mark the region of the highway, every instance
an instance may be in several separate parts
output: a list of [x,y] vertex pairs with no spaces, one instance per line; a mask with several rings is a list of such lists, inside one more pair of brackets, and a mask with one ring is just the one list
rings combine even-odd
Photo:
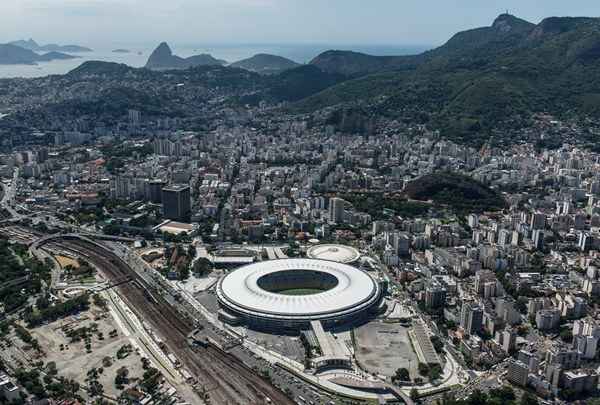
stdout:
[[24,217],[14,209],[14,202],[16,194],[17,186],[19,178],[19,169],[15,168],[13,173],[13,177],[11,182],[7,186],[4,182],[0,183],[3,189],[3,194],[2,199],[0,202],[0,206],[8,211],[13,219],[18,220]]

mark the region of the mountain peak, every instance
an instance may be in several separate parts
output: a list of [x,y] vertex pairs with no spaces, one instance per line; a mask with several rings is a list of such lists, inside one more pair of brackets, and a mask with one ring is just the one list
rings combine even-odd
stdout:
[[534,24],[507,13],[503,13],[498,16],[493,22],[492,27],[497,29],[503,32],[508,32],[516,30],[527,29],[532,29],[534,26]]
[[153,52],[152,54],[158,56],[170,56],[172,55],[172,51],[168,44],[165,42],[161,42],[158,46]]
[[151,53],[146,64],[146,68],[159,70],[174,69],[184,69],[195,66],[218,65],[223,66],[227,62],[216,59],[211,56],[206,54],[190,56],[191,57],[184,58],[174,55],[169,45],[165,42],[161,42],[157,48]]

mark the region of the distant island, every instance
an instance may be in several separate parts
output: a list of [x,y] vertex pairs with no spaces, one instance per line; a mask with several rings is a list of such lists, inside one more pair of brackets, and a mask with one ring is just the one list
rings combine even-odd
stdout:
[[131,51],[127,49],[116,49],[111,52],[113,53],[117,53],[126,54],[131,53]]
[[251,57],[231,64],[230,67],[240,68],[262,74],[276,74],[286,70],[300,66],[301,65],[289,59],[279,56],[267,54],[258,54]]
[[10,44],[0,44],[0,65],[6,65],[21,64],[32,65],[38,62],[47,62],[55,60],[66,60],[78,58],[79,57],[55,51],[48,52],[43,54],[36,53],[31,50]]
[[171,49],[167,43],[163,42],[151,54],[145,66],[146,68],[154,70],[185,69],[196,66],[223,66],[227,64],[227,61],[217,59],[208,54],[202,54],[184,58],[174,55],[173,54]]
[[34,39],[27,40],[19,40],[10,42],[7,44],[17,46],[21,48],[36,52],[60,52],[77,53],[92,52],[93,50],[89,48],[77,45],[61,45],[55,44],[39,45]]

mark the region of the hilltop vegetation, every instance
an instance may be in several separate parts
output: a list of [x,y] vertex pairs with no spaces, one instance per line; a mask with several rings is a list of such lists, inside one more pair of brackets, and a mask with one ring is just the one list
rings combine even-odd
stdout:
[[[313,123],[331,125],[342,132],[370,134],[377,120],[397,120],[409,125],[422,124],[456,142],[479,146],[493,138],[495,142],[509,144],[516,141],[506,133],[530,127],[535,114],[545,113],[566,119],[600,117],[600,18],[549,18],[536,25],[504,13],[491,26],[460,32],[439,48],[414,56],[390,56],[380,57],[345,51],[328,51],[315,58],[310,64],[293,67],[293,62],[270,55],[258,55],[238,66],[222,66],[223,61],[193,57],[184,59],[173,55],[167,44],[161,44],[151,57],[150,68],[177,70],[158,71],[102,62],[87,62],[66,75],[20,82],[16,80],[0,80],[0,99],[10,100],[16,112],[0,124],[11,132],[29,122],[38,127],[43,122],[50,122],[49,115],[60,115],[63,121],[76,120],[84,113],[89,119],[118,120],[130,109],[140,110],[147,117],[175,117],[195,120],[192,130],[202,124],[199,116],[208,108],[243,108],[264,101],[272,105],[284,102],[288,113],[315,113]],[[262,67],[279,74],[262,75],[257,73]],[[597,142],[594,135],[588,141],[593,147]],[[51,102],[44,94],[54,94]],[[26,103],[27,111],[18,107]]]
[[354,193],[350,194],[345,194],[340,197],[349,202],[356,210],[368,213],[374,219],[385,219],[390,217],[390,215],[396,215],[408,218],[418,217],[426,215],[431,207],[429,204],[418,202],[412,202],[396,195],[386,195],[383,193]]
[[267,85],[267,94],[271,97],[277,100],[288,101],[296,101],[307,97],[345,80],[341,74],[324,72],[315,66],[306,65],[284,71],[276,76],[271,77]]
[[299,64],[289,59],[274,55],[266,54],[258,54],[249,58],[235,62],[230,65],[232,67],[239,68],[263,74],[276,74],[286,70],[300,66]]
[[351,79],[306,99],[296,105],[297,111],[311,111],[336,104],[364,102],[373,113],[414,122],[422,122],[442,131],[444,136],[463,142],[480,143],[488,138],[494,129],[509,126],[523,126],[532,113],[547,112],[558,115],[590,114],[597,116],[600,112],[600,18],[549,18],[536,25],[506,14],[498,17],[492,26],[458,33],[441,47],[414,57],[399,57],[394,59],[347,53],[323,55],[312,62],[328,71],[345,74]]
[[494,190],[469,177],[460,174],[448,172],[439,172],[423,176],[409,183],[404,190],[406,195],[412,200],[431,201],[437,205],[444,205],[460,211],[480,212],[485,211],[498,210],[504,208],[506,204],[504,200],[500,194]]

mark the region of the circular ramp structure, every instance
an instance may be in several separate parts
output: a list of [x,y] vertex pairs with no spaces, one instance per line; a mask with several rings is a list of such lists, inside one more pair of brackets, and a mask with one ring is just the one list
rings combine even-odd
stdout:
[[360,257],[360,252],[355,248],[350,246],[338,244],[323,244],[310,247],[307,251],[307,258],[325,260],[348,264],[356,262]]

